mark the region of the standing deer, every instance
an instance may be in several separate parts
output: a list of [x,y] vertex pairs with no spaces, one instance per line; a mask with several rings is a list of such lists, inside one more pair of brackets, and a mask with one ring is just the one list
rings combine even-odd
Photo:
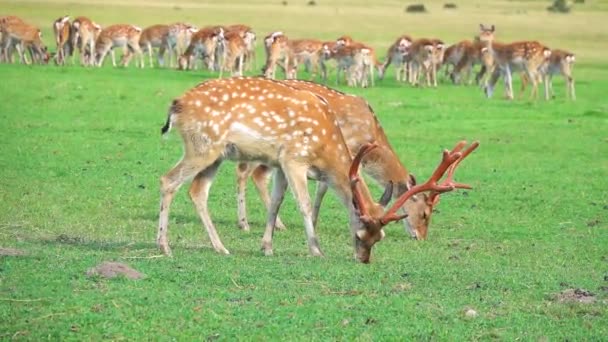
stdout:
[[142,53],[148,53],[149,59],[149,64],[152,69],[154,67],[153,58],[152,59],[153,49],[155,48],[159,49],[157,56],[157,62],[159,66],[164,66],[164,54],[161,54],[160,50],[163,46],[169,33],[169,25],[153,25],[144,29],[141,34],[139,40],[139,45]]
[[4,60],[9,61],[12,59],[10,55],[13,47],[16,49],[20,57],[20,62],[24,64],[30,64],[25,54],[26,50],[30,51],[32,62],[44,63],[48,62],[49,56],[47,50],[47,48],[42,41],[42,34],[39,28],[29,24],[21,22],[14,22],[9,24],[3,25],[2,31],[3,35],[3,47]]
[[[72,46],[78,48],[79,52],[81,65],[86,66],[95,66],[95,43],[102,30],[101,26],[100,26],[87,17],[80,16],[74,19],[72,23]],[[72,61],[75,57],[72,54]]]
[[71,35],[72,29],[69,16],[63,16],[54,21],[53,26],[53,31],[55,36],[56,48],[56,53],[55,60],[58,65],[64,65],[66,60],[66,56],[72,56],[73,50]]
[[144,68],[144,61],[143,54],[139,45],[139,40],[142,30],[142,29],[136,26],[125,24],[116,24],[108,27],[102,30],[95,43],[95,48],[97,61],[96,62],[98,67],[101,67],[107,53],[110,52],[113,66],[116,67],[116,62],[114,50],[115,47],[127,47],[127,53],[122,58],[121,65],[128,66],[130,60],[135,53],[139,58],[139,63],[136,64],[143,68]]
[[207,58],[208,61],[207,66],[211,71],[215,62],[216,49],[217,49],[219,42],[223,40],[224,32],[223,28],[215,26],[201,29],[193,34],[189,45],[183,55],[180,56],[178,60],[178,68],[181,70],[192,69],[196,69],[196,60],[200,55],[203,59]]
[[242,76],[243,73],[244,61],[247,54],[247,44],[238,32],[234,31],[229,31],[224,36],[224,55],[222,59],[222,64],[219,75],[220,79],[223,75],[223,71],[227,71],[231,72],[232,76]]
[[[12,57],[13,53],[12,49],[13,45],[9,37],[5,32],[8,26],[16,24],[25,24],[24,20],[19,17],[10,15],[6,16],[0,17],[0,62],[12,63],[13,61]],[[4,49],[5,45],[9,46],[8,50]]]
[[[541,66],[539,71],[543,78],[545,90],[545,99],[548,100],[553,97],[555,97],[552,81],[553,75],[560,74],[563,76],[566,81],[566,97],[574,101],[576,99],[574,81],[572,73],[575,60],[575,56],[573,53],[563,50],[556,49],[551,51],[551,55]],[[522,79],[522,92],[523,92],[528,81],[527,77],[523,76]]]
[[506,96],[509,100],[514,98],[512,82],[512,75],[513,71],[521,70],[526,73],[532,84],[532,89],[531,98],[536,98],[538,91],[538,73],[541,66],[544,62],[551,54],[551,50],[545,46],[536,41],[523,41],[506,44],[495,42],[494,32],[495,28],[493,24],[489,29],[480,23],[481,32],[479,36],[481,41],[494,61],[495,67],[489,82],[485,88],[486,97],[491,97],[493,93],[493,89],[499,77],[503,75],[506,91]]
[[415,86],[419,85],[421,70],[425,76],[427,86],[431,86],[431,80],[434,78],[432,74],[434,69],[433,67],[434,61],[434,42],[429,39],[419,39],[414,41],[410,47],[411,61],[410,83]]
[[262,72],[266,78],[275,79],[276,71],[277,66],[282,63],[285,73],[285,78],[287,79],[294,78],[295,68],[292,64],[294,58],[290,49],[288,37],[281,32],[273,32],[265,37],[264,40],[266,55],[266,62],[262,70]]
[[255,69],[257,63],[255,50],[256,46],[256,35],[254,31],[249,26],[240,24],[234,24],[226,27],[226,33],[233,31],[237,31],[243,40],[244,40],[247,47],[247,50],[245,58],[245,70],[251,71]]
[[[374,145],[366,145],[352,158],[339,128],[325,99],[307,91],[300,91],[285,84],[264,78],[231,78],[204,82],[173,101],[169,109],[167,122],[161,131],[165,133],[173,126],[179,131],[184,143],[184,156],[176,166],[161,178],[161,200],[157,241],[159,247],[164,254],[171,255],[167,237],[169,210],[174,194],[187,179],[194,177],[189,193],[207,231],[214,249],[218,252],[228,254],[228,250],[224,247],[209,216],[207,205],[210,186],[223,159],[239,161],[259,161],[277,168],[262,248],[267,255],[272,255],[272,237],[277,216],[287,185],[291,186],[303,218],[310,253],[315,256],[323,256],[313,225],[311,204],[307,188],[307,176],[322,179],[335,190],[349,212],[350,224],[356,259],[361,262],[369,262],[373,245],[384,237],[383,225],[404,218],[395,213],[408,198],[420,192],[429,191],[435,194],[453,190],[456,185],[452,178],[455,167],[473,148],[461,153],[462,143],[450,152],[444,151],[442,161],[430,179],[424,184],[412,187],[385,213],[381,205],[373,201],[366,185],[358,176],[358,168],[363,156],[373,150]],[[437,183],[447,170],[449,177],[441,183]]]
[[[359,151],[365,144],[374,143],[378,146],[363,157],[362,164],[363,170],[384,188],[392,186],[392,192],[395,198],[399,197],[416,184],[415,177],[400,161],[370,105],[363,98],[343,93],[316,83],[297,80],[286,80],[280,82],[299,90],[309,91],[325,99],[333,112],[342,134],[350,151]],[[258,163],[239,163],[236,169],[238,187],[237,188],[238,220],[240,228],[246,231],[250,229],[247,219],[245,200],[245,194],[247,178],[251,177],[266,208],[270,207],[270,197],[268,193],[268,182],[272,167]],[[422,240],[426,239],[435,201],[425,194],[421,194],[412,197],[404,203],[403,209],[408,215],[407,219],[403,221],[406,230],[412,238]],[[327,184],[319,181],[315,202],[313,208],[313,225],[316,225],[318,215],[322,200],[327,190]],[[277,218],[277,229],[284,229],[283,223]]]
[[411,37],[407,35],[402,35],[388,48],[386,60],[379,68],[379,79],[383,79],[387,69],[391,64],[395,64],[395,73],[396,81],[406,81],[408,72],[409,58],[409,49],[413,41]]
[[176,60],[182,55],[190,44],[192,37],[198,30],[195,26],[185,23],[179,22],[169,25],[168,32],[164,39],[163,45],[159,53],[164,54],[165,48],[168,52],[169,56],[169,67],[174,68],[173,59],[174,61],[173,54]]

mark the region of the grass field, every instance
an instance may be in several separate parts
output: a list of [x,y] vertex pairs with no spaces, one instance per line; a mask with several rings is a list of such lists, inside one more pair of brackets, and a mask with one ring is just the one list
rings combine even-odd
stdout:
[[[441,11],[442,1],[428,1],[431,13],[420,16],[405,15],[401,2],[385,0],[368,7],[365,1],[320,1],[314,9],[291,1],[289,6],[267,1],[219,2],[122,2],[80,1],[0,1],[0,13],[18,14],[50,29],[51,21],[62,14],[87,14],[102,23],[131,22],[141,25],[183,19],[198,23],[250,23],[261,35],[278,28],[297,36],[333,38],[347,31],[383,51],[398,34],[437,35],[449,42],[471,37],[480,21],[496,24],[503,39],[532,38],[576,52],[577,102],[566,101],[563,79],[556,79],[557,99],[548,101],[485,99],[477,87],[459,87],[444,83],[437,89],[417,89],[395,83],[391,74],[374,89],[340,89],[364,96],[372,104],[401,159],[419,179],[430,176],[443,150],[461,139],[480,140],[481,146],[460,168],[457,178],[475,188],[443,196],[425,242],[409,240],[400,224],[388,226],[386,239],[377,244],[369,266],[353,262],[346,211],[332,194],[325,199],[317,229],[325,258],[309,258],[301,218],[290,195],[280,211],[288,230],[276,234],[273,257],[264,257],[259,250],[265,216],[252,185],[247,195],[252,232],[238,231],[233,163],[224,164],[211,191],[210,211],[230,256],[215,254],[184,188],[178,193],[172,207],[169,236],[174,258],[159,258],[155,244],[159,195],[158,180],[181,156],[181,139],[174,133],[162,140],[159,133],[172,99],[213,74],[167,70],[0,65],[0,246],[26,251],[27,256],[0,256],[0,339],[49,340],[355,340],[604,340],[608,334],[608,149],[608,65],[606,61],[608,5],[592,0],[568,16],[545,14],[546,1],[498,1],[491,6],[466,0],[454,14]],[[144,280],[90,278],[85,271],[104,261],[124,262],[147,275]],[[553,296],[569,288],[583,288],[595,294],[595,303],[559,303]],[[479,316],[468,319],[465,310],[474,309]],[[45,38],[50,45],[52,35],[47,28]]]

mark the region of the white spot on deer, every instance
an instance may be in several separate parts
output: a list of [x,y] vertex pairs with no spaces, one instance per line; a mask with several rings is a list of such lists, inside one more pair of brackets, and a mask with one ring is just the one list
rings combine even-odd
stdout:
[[210,96],[210,100],[213,102],[217,102],[218,100],[218,98],[214,96]]
[[275,97],[276,96],[272,93],[270,93],[266,96],[270,99],[271,99]]
[[243,98],[247,97],[247,93],[245,92],[241,93],[241,96],[239,97]]
[[311,127],[309,127],[305,129],[305,132],[308,134],[312,134],[313,130]]
[[319,140],[318,136],[314,135],[313,134],[312,139],[314,142],[318,142]]
[[309,139],[306,135],[304,138],[303,136],[303,142],[306,144],[308,144],[310,140]]
[[265,97],[261,95],[259,96],[258,97],[259,102],[260,101],[264,101],[265,99]]
[[215,117],[220,115],[220,112],[215,110],[214,109],[211,113],[212,116]]
[[251,106],[248,108],[249,113],[254,114],[256,111],[255,107]]
[[291,120],[289,124],[291,126],[295,126],[296,125],[296,121],[295,120]]
[[295,117],[295,112],[293,110],[289,109],[288,112],[289,117]]
[[229,96],[228,94],[224,94],[222,97],[223,102],[224,101],[228,101],[229,97]]
[[332,140],[335,140],[333,141],[337,140],[337,135],[336,134],[332,134]]
[[245,115],[243,113],[239,113],[241,114],[238,114],[237,118],[239,119],[243,119]]
[[308,151],[306,150],[302,150],[300,153],[301,156],[304,157],[308,156]]
[[253,122],[257,124],[258,126],[263,127],[264,127],[265,124],[264,123],[262,119],[258,117],[257,117],[253,119]]
[[285,123],[281,123],[277,126],[279,129],[283,129],[287,128],[288,125]]
[[201,101],[200,100],[196,100],[195,103],[196,107],[200,107],[201,105]]
[[326,129],[323,128],[321,132],[323,134],[321,135],[326,135]]
[[209,113],[211,110],[212,109],[208,106],[207,106],[205,107],[204,108],[204,112]]
[[214,124],[212,127],[213,130],[216,135],[219,135],[219,126],[218,124]]
[[238,93],[237,92],[233,92],[232,94],[232,98],[234,98],[238,97]]

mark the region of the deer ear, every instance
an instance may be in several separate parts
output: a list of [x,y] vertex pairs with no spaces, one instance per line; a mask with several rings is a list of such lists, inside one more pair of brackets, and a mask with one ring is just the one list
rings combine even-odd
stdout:
[[384,192],[379,201],[379,203],[382,207],[386,207],[390,201],[392,196],[393,190],[393,182],[391,181],[389,181],[386,187]]
[[485,29],[484,25],[483,24],[479,24],[481,32],[482,31],[486,30]]
[[416,179],[414,175],[415,174],[410,173],[408,179],[408,189],[417,184]]
[[495,27],[493,24],[491,27],[491,32],[494,32],[495,31]]

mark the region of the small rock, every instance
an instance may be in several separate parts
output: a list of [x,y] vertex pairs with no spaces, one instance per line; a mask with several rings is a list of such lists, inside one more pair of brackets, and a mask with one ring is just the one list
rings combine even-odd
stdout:
[[104,262],[96,267],[89,269],[86,274],[89,276],[100,276],[106,278],[114,278],[118,276],[123,276],[129,279],[141,279],[145,277],[145,275],[126,265],[121,263],[113,262]]
[[475,318],[479,315],[478,314],[476,310],[469,308],[470,309],[466,309],[464,313],[465,317],[470,319]]

